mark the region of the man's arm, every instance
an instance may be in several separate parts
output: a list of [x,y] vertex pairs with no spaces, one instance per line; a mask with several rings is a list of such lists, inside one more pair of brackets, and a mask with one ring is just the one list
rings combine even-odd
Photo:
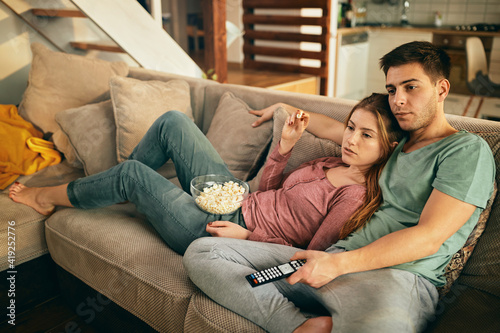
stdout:
[[[331,140],[340,145],[342,144],[342,140],[344,129],[344,124],[334,119],[322,114],[306,111],[308,110],[302,110],[308,113],[310,117],[310,121],[307,128],[307,131],[318,137]],[[291,115],[295,113],[299,108],[283,103],[277,103],[261,110],[254,110],[249,112],[260,117],[251,126],[256,127],[265,122],[271,120],[275,109],[281,106]]]
[[292,284],[299,282],[318,288],[343,274],[373,270],[396,265],[416,260],[436,253],[442,244],[462,227],[472,215],[477,206],[466,203],[434,189],[425,206],[417,225],[391,233],[364,247],[351,251],[347,251],[342,253],[330,254],[324,252],[308,251],[299,252],[290,259],[308,259],[307,264],[300,270],[287,279]]

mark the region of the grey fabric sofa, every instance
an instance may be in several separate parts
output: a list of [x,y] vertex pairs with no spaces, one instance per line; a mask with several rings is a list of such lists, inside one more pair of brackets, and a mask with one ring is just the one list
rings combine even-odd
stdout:
[[[77,313],[88,323],[103,331],[218,332],[262,332],[259,327],[213,302],[192,284],[182,266],[182,257],[169,248],[132,204],[121,204],[99,209],[85,210],[61,208],[48,218],[27,207],[13,202],[8,198],[6,189],[0,196],[1,221],[16,221],[16,263],[19,268],[47,253],[57,265],[59,283]],[[143,69],[131,68],[127,77],[144,82],[182,80],[188,83],[193,120],[216,145],[234,173],[245,178],[254,189],[269,149],[276,141],[283,120],[277,113],[273,122],[259,129],[251,129],[247,108],[259,109],[277,102],[285,102],[307,110],[326,114],[342,121],[356,101],[336,99],[227,84],[219,84],[212,81],[177,76]],[[429,325],[429,332],[499,331],[500,326],[500,204],[496,198],[484,230],[459,277],[439,304],[436,318]],[[481,133],[491,146],[497,165],[497,183],[500,176],[500,123],[449,115],[448,119],[454,127]],[[31,186],[40,186],[60,184],[85,175],[86,169],[74,167],[66,160],[61,164],[44,169],[33,175],[21,177],[17,180]],[[307,134],[302,145],[298,145],[291,162],[296,164],[323,154],[337,154],[339,147]],[[234,128],[225,131],[217,130],[214,119],[233,121]],[[5,259],[7,255],[6,242],[1,242],[2,271],[8,270]],[[175,172],[170,164],[160,171],[175,183]],[[226,107],[221,119],[221,101],[224,96],[239,107]],[[2,224],[1,233],[5,234],[6,227]],[[261,143],[252,146],[252,141]]]

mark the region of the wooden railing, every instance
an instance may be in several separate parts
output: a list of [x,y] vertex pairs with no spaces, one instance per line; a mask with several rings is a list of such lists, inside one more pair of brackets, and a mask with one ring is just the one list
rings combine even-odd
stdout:
[[[281,71],[308,74],[320,77],[320,94],[326,95],[329,60],[330,18],[331,13],[330,0],[243,0],[244,13],[243,17],[244,29],[244,68]],[[255,14],[256,10],[263,9],[294,9],[299,10],[305,8],[321,8],[322,15],[318,17],[306,17],[298,15]],[[273,26],[297,27],[304,26],[319,26],[322,34],[310,34],[298,32],[299,28],[293,28],[298,31],[286,32],[273,30]],[[299,48],[282,47],[279,42],[306,42],[319,43],[321,47],[320,51],[306,51]],[[310,59],[319,60],[321,66],[313,67],[300,65],[300,59]],[[271,46],[263,46],[255,45],[258,40],[267,41],[267,45],[269,45],[269,41],[277,41]],[[275,61],[268,61],[257,60],[258,56],[264,56],[277,57]],[[294,63],[279,62],[279,58],[295,59]],[[255,25],[259,25],[259,29],[255,30]]]
[[202,0],[204,33],[205,57],[205,66],[207,69],[212,69],[217,75],[217,81],[224,83],[227,82],[227,63],[226,28],[225,24],[226,20],[226,0]]

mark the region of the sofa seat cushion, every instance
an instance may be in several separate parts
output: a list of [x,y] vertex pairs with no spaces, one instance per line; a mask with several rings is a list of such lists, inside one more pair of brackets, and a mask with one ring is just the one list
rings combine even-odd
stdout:
[[[3,222],[0,226],[0,231],[1,239],[4,240],[0,246],[0,271],[11,269],[20,264],[40,256],[47,252],[47,248],[44,236],[44,223],[46,216],[39,214],[30,207],[20,204],[15,203],[8,197],[8,193],[5,192],[0,194],[0,202],[2,221]],[[8,251],[15,251],[15,256],[9,258]],[[12,243],[12,247],[8,246],[8,243]],[[9,259],[14,259],[10,263]]]
[[[1,239],[4,240],[0,246],[0,272],[9,268],[8,255],[9,248],[8,243],[14,239],[8,239],[9,236],[15,237],[15,260],[14,265],[17,266],[25,262],[39,257],[48,252],[44,234],[44,224],[47,217],[38,213],[33,209],[25,205],[13,202],[8,196],[8,188],[0,193],[0,219],[2,222],[0,226],[0,231]],[[33,174],[19,177],[17,181],[28,186],[46,186],[50,184],[56,185],[64,183],[83,176],[83,171],[80,169],[72,168],[65,162],[45,168]],[[8,234],[9,230],[9,226],[8,222],[13,222],[11,226],[14,230],[10,229],[14,234]]]
[[158,331],[167,332],[183,332],[184,320],[191,297],[196,289],[189,279],[182,265],[181,256],[171,250],[161,239],[154,230],[135,209],[133,204],[122,204],[99,209],[83,210],[70,208],[57,212],[46,221],[46,237],[49,251],[54,261],[64,269],[123,308],[139,318]]
[[248,333],[253,332],[258,333],[265,332],[263,329],[248,320],[225,308],[213,301],[204,294],[200,292],[193,296],[188,309],[185,322],[184,332],[231,332]]

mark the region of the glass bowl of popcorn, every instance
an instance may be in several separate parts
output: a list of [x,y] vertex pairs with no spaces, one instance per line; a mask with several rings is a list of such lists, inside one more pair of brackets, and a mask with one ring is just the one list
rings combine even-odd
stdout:
[[212,174],[195,177],[191,182],[190,186],[192,195],[198,207],[202,210],[208,213],[222,215],[232,213],[239,208],[244,200],[248,197],[249,191],[249,187],[247,183],[230,176]]

